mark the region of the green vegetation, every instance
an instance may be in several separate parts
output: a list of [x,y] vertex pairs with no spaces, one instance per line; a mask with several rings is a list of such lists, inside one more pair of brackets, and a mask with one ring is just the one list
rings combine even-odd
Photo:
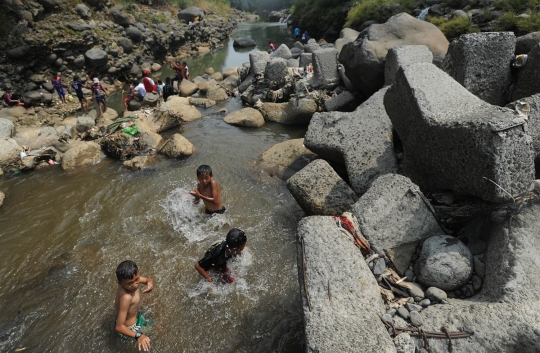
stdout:
[[531,9],[540,3],[538,0],[499,0],[495,2],[495,5],[498,9],[511,12],[522,12],[528,9]]
[[468,17],[455,17],[451,19],[448,19],[444,17],[434,16],[428,16],[427,19],[429,22],[437,26],[443,33],[449,41],[460,36],[460,35],[468,33],[475,33],[480,32],[479,28],[471,26],[471,22]]
[[387,0],[365,0],[360,2],[356,5],[348,12],[346,26],[355,29],[359,28],[363,23],[369,20],[374,20],[380,23],[384,23],[392,16],[402,12],[409,12],[419,5],[420,1],[414,0],[403,0],[399,1]]
[[520,17],[516,16],[514,12],[507,12],[503,14],[498,18],[497,23],[494,27],[494,30],[499,31],[512,31],[518,36],[526,34],[532,32],[540,31],[540,14],[536,12],[528,11],[527,13],[528,17]]

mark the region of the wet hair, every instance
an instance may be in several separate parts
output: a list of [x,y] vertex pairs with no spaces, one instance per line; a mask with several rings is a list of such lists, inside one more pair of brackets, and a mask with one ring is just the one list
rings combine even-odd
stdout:
[[118,281],[120,281],[134,278],[137,273],[138,273],[138,268],[134,261],[128,260],[126,260],[119,264],[116,270],[116,274]]
[[164,83],[160,80],[158,80],[158,84],[162,84]]
[[75,81],[79,81],[80,80],[79,76],[74,76],[73,79]]
[[170,77],[166,77],[165,81],[168,85],[169,83],[170,85],[171,79]]
[[186,65],[187,65],[187,61],[186,63],[185,61],[181,64]]
[[211,176],[213,176],[211,167],[207,165],[202,165],[197,168],[197,177],[201,176],[205,174],[207,174]]
[[245,234],[241,229],[237,228],[232,228],[228,233],[226,237],[226,243],[229,248],[237,248],[242,246],[247,243],[247,238]]
[[139,84],[139,81],[137,80],[135,80],[131,83],[136,86]]

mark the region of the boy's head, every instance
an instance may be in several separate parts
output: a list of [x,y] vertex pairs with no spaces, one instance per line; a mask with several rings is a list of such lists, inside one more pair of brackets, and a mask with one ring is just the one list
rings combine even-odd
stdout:
[[171,78],[170,77],[166,77],[166,81],[165,79],[166,84],[170,84],[171,80]]
[[121,287],[127,291],[134,291],[138,288],[139,284],[140,277],[137,265],[132,260],[126,260],[119,264],[116,270],[116,274],[118,282]]
[[232,228],[228,233],[226,237],[226,243],[229,249],[235,253],[240,253],[244,248],[247,241],[247,238],[245,234],[241,229],[237,228]]
[[183,66],[187,66],[187,62],[184,61],[182,64]]
[[73,77],[74,82],[75,81],[79,81],[80,80],[79,75],[78,77],[77,75]]
[[162,80],[158,80],[158,84],[161,84],[159,85],[163,84]]
[[208,185],[211,181],[213,176],[211,167],[207,165],[202,165],[197,168],[197,178],[200,184],[204,185]]

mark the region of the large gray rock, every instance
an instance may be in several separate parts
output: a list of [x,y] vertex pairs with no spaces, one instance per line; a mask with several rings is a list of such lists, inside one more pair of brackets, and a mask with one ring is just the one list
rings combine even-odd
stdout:
[[298,59],[304,51],[302,51],[304,50],[299,48],[293,47],[294,48],[290,48],[291,56],[291,58]]
[[24,57],[26,54],[30,49],[27,45],[23,45],[7,50],[7,56],[11,59],[18,59]]
[[305,146],[320,156],[346,165],[348,175],[352,188],[359,194],[366,192],[374,179],[384,174],[397,172],[397,161],[394,152],[392,126],[384,108],[383,99],[387,89],[383,89],[361,105],[354,112],[346,113],[335,112],[314,114],[305,137]]
[[255,41],[249,36],[247,36],[243,37],[235,38],[233,42],[233,47],[253,47],[257,45]]
[[286,103],[264,103],[260,109],[261,112],[266,121],[270,121],[290,125],[308,125],[314,114],[318,108],[315,100],[308,98],[295,98]]
[[249,54],[250,62],[250,70],[247,76],[242,82],[239,87],[239,92],[244,92],[251,84],[252,79],[257,75],[264,75],[267,64],[270,59],[270,55],[266,52],[259,51]]
[[287,62],[284,58],[275,57],[270,60],[266,66],[265,71],[265,78],[273,82],[277,82],[279,83],[283,82],[285,78],[288,74],[288,69]]
[[96,125],[95,121],[96,117],[95,116],[96,114],[94,109],[91,113],[94,113],[92,114],[80,116],[77,118],[76,129],[79,133],[83,133],[95,127]]
[[108,58],[107,53],[103,50],[96,48],[95,48],[88,50],[85,54],[86,62],[87,66],[92,67],[100,67],[105,66],[108,62]]
[[15,127],[14,123],[10,120],[4,118],[0,118],[0,139],[4,139],[13,137],[15,134]]
[[518,100],[524,97],[527,97],[535,94],[540,93],[540,81],[535,79],[540,76],[540,43],[534,47],[528,55],[528,59],[526,64],[520,71],[518,75],[518,80],[513,93],[512,98],[514,100]]
[[177,16],[179,20],[182,20],[186,22],[192,21],[197,17],[199,17],[199,20],[202,20],[205,14],[204,10],[202,8],[196,7],[189,7],[179,12]]
[[304,46],[304,51],[307,53],[314,53],[314,52],[322,49],[320,45],[314,42],[310,43],[309,43],[305,45]]
[[332,89],[339,85],[340,81],[340,76],[338,70],[338,52],[332,48],[326,48],[328,49],[323,49],[313,52],[313,77],[311,84],[314,88],[321,89]]
[[395,174],[387,174],[376,179],[371,187],[358,201],[352,208],[352,212],[358,219],[362,233],[374,248],[380,250],[394,248],[401,245],[420,241],[442,232],[437,221],[422,199],[423,195],[416,185],[409,179],[403,176]]
[[8,171],[17,170],[20,158],[19,154],[22,150],[15,140],[10,138],[0,138],[0,169],[4,171]]
[[340,32],[340,38],[343,38],[355,40],[358,36],[361,33],[351,28],[343,28]]
[[286,60],[290,59],[292,56],[291,52],[289,48],[286,44],[281,44],[276,50],[275,52],[271,54],[272,57],[276,57],[285,59]]
[[78,4],[74,9],[77,14],[81,17],[85,19],[87,19],[91,17],[92,15],[90,8],[83,4]]
[[49,105],[52,101],[52,94],[45,92],[35,91],[32,91],[24,93],[23,97],[25,102],[29,103],[33,106],[38,106],[42,104]]
[[131,21],[129,15],[123,12],[121,8],[115,7],[110,12],[111,16],[112,16],[115,23],[124,27],[128,27],[131,23]]
[[[332,217],[313,216],[301,219],[298,226],[298,266],[300,289],[303,307],[306,352],[335,353],[371,352],[384,353],[397,353],[394,344],[379,317],[384,313],[384,308],[376,281],[360,253],[351,240],[340,231]],[[306,287],[311,306],[311,311],[306,298]]]
[[306,214],[311,215],[340,215],[349,209],[358,199],[356,193],[339,176],[326,161],[319,159],[310,163],[304,168],[287,180],[286,186]]
[[300,55],[299,62],[299,66],[302,67],[307,67],[313,60],[313,53],[303,53]]
[[260,162],[262,169],[270,175],[280,178],[285,181],[312,161],[318,157],[303,146],[304,138],[301,139],[294,139],[279,143],[271,147],[262,154]]
[[136,27],[130,26],[130,27],[126,29],[126,36],[132,40],[133,42],[138,43],[143,39],[143,33]]
[[85,59],[84,55],[81,54],[74,59],[73,64],[77,69],[81,69],[84,67],[85,63]]
[[122,47],[124,51],[124,53],[128,54],[132,52],[133,50],[133,43],[131,39],[124,37],[122,37],[117,40],[118,45]]
[[515,54],[517,55],[524,54],[528,54],[539,42],[540,44],[540,32],[532,32],[525,35],[516,38],[516,43]]
[[348,91],[342,91],[342,92],[332,97],[324,102],[324,106],[326,111],[338,111],[348,106],[354,102],[355,98],[353,94]]
[[155,93],[147,92],[144,97],[143,100],[142,105],[144,106],[155,107],[157,104],[159,99],[159,95]]
[[237,111],[231,113],[224,117],[224,121],[229,124],[242,126],[249,127],[261,127],[265,123],[264,119],[262,115],[257,109],[249,108],[244,108]]
[[394,82],[396,74],[399,68],[417,62],[424,62],[433,63],[433,54],[426,45],[400,45],[392,48],[387,52],[385,67],[385,85],[390,85]]
[[443,64],[443,68],[447,73],[471,92],[488,103],[496,105],[502,105],[506,102],[504,94],[510,83],[510,63],[514,55],[516,40],[514,32],[493,32],[489,33],[475,33],[462,35],[451,43]]
[[[538,322],[540,322],[538,289],[540,282],[540,266],[537,250],[540,246],[540,224],[538,220],[540,205],[527,206],[517,215],[502,223],[494,224],[487,250],[483,258],[486,264],[486,276],[481,292],[468,300],[450,300],[448,305],[433,305],[423,310],[423,329],[428,331],[437,330],[443,325],[451,332],[462,331],[475,333],[467,339],[452,340],[453,352],[501,353],[510,352],[537,352],[540,347]],[[430,340],[430,350],[435,353],[448,352],[448,342],[441,340]]]
[[196,152],[193,144],[184,137],[177,133],[172,136],[169,140],[167,140],[160,151],[163,154],[170,158],[179,158],[189,156]]
[[[92,28],[91,26],[86,23],[82,20],[79,20],[83,22],[71,22],[67,24],[67,27],[75,31],[82,32],[82,31],[91,30]],[[62,59],[60,57],[58,60],[62,61]],[[56,66],[61,66],[61,62],[60,65],[56,64],[58,65]]]
[[404,152],[403,172],[424,190],[451,190],[457,194],[473,195],[492,202],[502,202],[511,199],[505,190],[511,190],[515,196],[531,189],[534,176],[534,151],[531,138],[528,134],[528,127],[525,120],[509,109],[492,106],[475,96],[445,73],[432,64],[416,63],[399,70],[395,82],[386,93],[384,103],[388,114],[403,144]]
[[73,168],[85,166],[95,164],[99,162],[104,156],[102,151],[100,145],[92,141],[87,142],[77,141],[74,146],[65,152],[62,156],[62,167],[65,171]]
[[355,41],[344,46],[339,54],[339,61],[344,65],[346,74],[357,90],[366,96],[370,96],[381,88],[384,83],[384,65],[386,56],[389,49],[397,45],[426,45],[433,52],[435,62],[441,62],[447,51],[449,42],[441,31],[431,23],[419,20],[405,13],[401,13],[392,17],[385,24],[374,24],[365,29]]
[[448,235],[438,235],[431,237],[424,241],[420,255],[415,265],[415,273],[419,282],[427,287],[436,287],[445,290],[454,290],[459,288],[466,284],[472,276],[473,266],[473,258],[471,253],[467,246],[458,239]]

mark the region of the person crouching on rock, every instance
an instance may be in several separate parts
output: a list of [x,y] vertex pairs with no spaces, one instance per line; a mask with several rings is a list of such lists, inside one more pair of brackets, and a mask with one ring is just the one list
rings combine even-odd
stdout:
[[9,106],[25,106],[25,103],[23,102],[19,99],[15,99],[16,97],[11,95],[11,87],[6,87],[6,91],[2,98],[3,98],[4,102]]
[[100,111],[100,115],[102,118],[107,109],[106,104],[106,89],[101,85],[99,79],[94,77],[93,81],[93,85],[91,87],[92,94],[95,99]]
[[137,82],[139,81],[134,81],[133,84],[134,88],[133,91],[134,97],[135,97],[141,101],[143,100],[146,93],[145,85],[142,83]]
[[65,90],[64,92],[62,81],[61,74],[59,71],[56,76],[51,79],[51,82],[63,104],[67,104]]
[[142,82],[144,85],[146,92],[150,92],[155,93],[157,92],[157,86],[153,80],[148,76],[150,76],[150,72],[147,70],[143,70],[143,77]]
[[73,81],[71,85],[71,89],[75,92],[79,101],[81,105],[81,111],[87,113],[89,109],[89,103],[82,90],[83,86],[80,80],[79,76],[73,76]]
[[245,232],[237,228],[232,228],[228,233],[225,240],[217,241],[211,244],[210,248],[206,252],[203,258],[195,263],[195,267],[199,274],[205,278],[208,282],[212,283],[214,279],[207,273],[211,269],[221,274],[219,279],[226,283],[233,283],[235,279],[231,276],[231,272],[226,263],[233,257],[240,256],[245,247],[247,240]]

